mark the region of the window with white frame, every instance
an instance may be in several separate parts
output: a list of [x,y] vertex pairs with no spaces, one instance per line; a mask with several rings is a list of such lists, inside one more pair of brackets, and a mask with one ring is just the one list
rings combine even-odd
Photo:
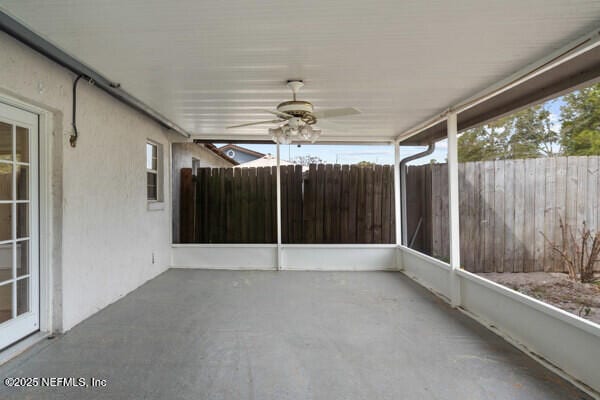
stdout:
[[147,201],[162,201],[161,169],[162,163],[161,155],[162,151],[162,147],[160,144],[150,141],[146,141],[146,158],[147,180]]

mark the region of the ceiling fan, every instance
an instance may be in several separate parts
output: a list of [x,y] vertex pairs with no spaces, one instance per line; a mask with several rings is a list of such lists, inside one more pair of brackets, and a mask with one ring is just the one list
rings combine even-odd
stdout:
[[280,103],[275,110],[263,110],[266,112],[276,115],[278,119],[247,123],[233,126],[228,126],[227,129],[239,128],[253,125],[268,124],[278,124],[278,128],[269,128],[269,134],[276,143],[285,144],[289,144],[295,139],[300,137],[313,143],[321,136],[321,130],[313,127],[319,120],[328,118],[343,117],[361,113],[353,108],[340,108],[315,111],[311,102],[301,100],[297,100],[297,94],[304,85],[303,81],[299,80],[289,80],[286,85],[291,89],[293,96],[293,100]]

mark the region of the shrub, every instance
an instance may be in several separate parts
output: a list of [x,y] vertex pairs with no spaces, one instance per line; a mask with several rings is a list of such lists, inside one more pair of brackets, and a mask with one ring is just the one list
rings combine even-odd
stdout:
[[597,262],[600,262],[600,233],[591,231],[584,220],[582,228],[577,236],[573,232],[570,226],[560,218],[560,224],[562,240],[558,244],[549,240],[543,232],[541,232],[545,239],[550,245],[553,251],[559,255],[571,279],[578,280],[583,283],[592,282],[594,279],[594,267]]

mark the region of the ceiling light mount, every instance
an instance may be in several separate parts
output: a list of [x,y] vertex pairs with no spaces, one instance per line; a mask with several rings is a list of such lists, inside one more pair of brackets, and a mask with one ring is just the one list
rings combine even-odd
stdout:
[[288,88],[290,88],[293,94],[293,100],[296,101],[296,96],[300,89],[304,86],[304,82],[301,80],[288,80],[287,83]]

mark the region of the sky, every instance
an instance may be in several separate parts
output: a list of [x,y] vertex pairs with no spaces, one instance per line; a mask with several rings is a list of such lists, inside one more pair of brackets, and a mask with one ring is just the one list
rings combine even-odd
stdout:
[[[309,155],[319,157],[327,163],[352,164],[362,161],[367,161],[379,164],[393,164],[394,158],[393,146],[389,145],[321,145],[317,143],[312,145],[300,145],[294,144],[281,146],[281,156],[283,160],[290,161],[299,156]],[[416,165],[428,163],[432,160],[443,162],[447,159],[447,140],[443,140],[436,143],[436,149],[431,155],[414,161],[411,165]],[[553,129],[560,129],[560,108],[564,103],[561,97],[547,101],[543,106],[551,112],[550,118],[553,124]],[[244,144],[240,146],[266,154],[276,154],[276,144]],[[401,147],[401,158],[423,151],[426,147]],[[327,135],[325,130],[322,135]],[[220,146],[225,144],[216,144]]]

